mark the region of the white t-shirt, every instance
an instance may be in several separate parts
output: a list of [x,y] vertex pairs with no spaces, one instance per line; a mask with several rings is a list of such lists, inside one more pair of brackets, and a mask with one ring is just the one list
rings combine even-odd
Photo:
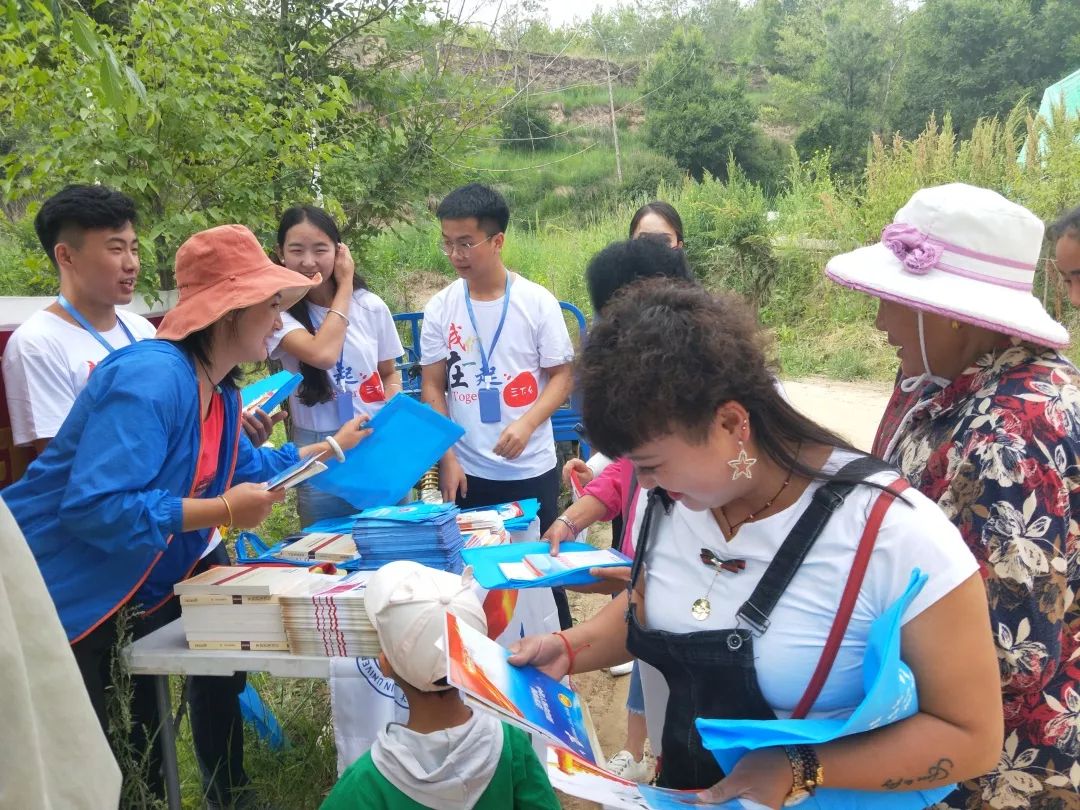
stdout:
[[[378,295],[360,288],[353,293],[347,315],[350,322],[346,332],[341,358],[337,364],[327,372],[334,387],[341,381],[353,392],[354,414],[373,416],[385,403],[386,396],[378,370],[378,362],[399,358],[404,352],[388,307]],[[295,426],[302,429],[319,432],[335,431],[342,426],[334,400],[312,406],[303,405],[295,392],[290,398],[290,416]],[[283,327],[271,335],[267,342],[269,357],[281,361],[285,368],[295,373],[299,371],[299,361],[279,346],[287,333],[306,328],[286,311],[281,314]],[[307,303],[313,328],[317,330],[328,314],[328,308]]]
[[509,461],[492,452],[504,428],[526,413],[536,402],[548,382],[546,369],[572,362],[573,348],[557,299],[544,288],[515,274],[512,279],[505,323],[493,353],[490,347],[503,310],[503,297],[493,301],[471,301],[476,323],[495,374],[490,384],[501,389],[499,423],[482,423],[478,396],[482,363],[477,338],[465,303],[466,287],[464,280],[454,282],[434,296],[425,307],[421,338],[421,365],[447,361],[448,406],[451,419],[467,431],[454,448],[465,473],[490,480],[518,480],[542,475],[557,465],[551,419],[535,430],[520,457]]
[[[40,310],[29,317],[12,335],[3,353],[2,366],[14,443],[25,446],[35,440],[55,437],[79,393],[85,386],[92,369],[108,355],[106,349],[87,331],[46,310]],[[128,328],[136,340],[154,338],[155,328],[146,318],[117,308],[116,315]],[[100,334],[115,350],[129,345],[129,338],[118,322],[112,329]]]
[[[645,609],[647,627],[678,633],[735,628],[736,615],[821,484],[814,481],[795,504],[781,512],[742,526],[730,543],[726,541],[710,511],[694,512],[677,502],[670,517],[661,517],[647,545],[645,564]],[[869,627],[908,587],[913,569],[918,568],[930,576],[904,615],[905,624],[946,595],[978,570],[977,563],[958,532],[938,506],[911,487],[903,494],[912,507],[898,500],[891,505],[882,524],[849,625],[828,678],[810,717],[846,717],[863,697],[862,664]],[[769,630],[754,639],[755,669],[764,698],[780,718],[788,718],[809,684],[834,619],[858,543],[879,490],[857,485],[832,516],[773,611]],[[642,663],[642,678],[650,740],[659,745],[668,695],[666,683],[657,669]],[[722,558],[744,558],[747,569],[737,574],[715,573],[699,561],[699,549],[710,548]],[[692,602],[708,593],[712,613],[702,622],[691,617]],[[825,469],[833,472],[855,456],[836,450]],[[885,485],[898,476],[886,471],[869,479]]]

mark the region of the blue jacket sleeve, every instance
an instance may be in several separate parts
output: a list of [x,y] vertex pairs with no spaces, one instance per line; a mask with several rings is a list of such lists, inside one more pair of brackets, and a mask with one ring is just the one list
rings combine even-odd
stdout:
[[233,484],[248,482],[263,483],[298,461],[299,457],[296,446],[291,442],[284,445],[279,449],[265,448],[255,448],[242,430],[237,450],[237,461],[233,477]]
[[169,383],[171,376],[158,366],[155,375],[162,383],[148,387],[148,376],[140,363],[111,363],[97,368],[82,396],[88,397],[84,426],[74,450],[69,479],[62,496],[58,516],[61,526],[86,542],[110,552],[137,544],[164,551],[168,537],[182,528],[181,492],[163,487],[161,480],[175,478],[190,486],[191,472],[173,470],[174,476],[164,475],[169,459],[169,437],[185,429],[182,399]]

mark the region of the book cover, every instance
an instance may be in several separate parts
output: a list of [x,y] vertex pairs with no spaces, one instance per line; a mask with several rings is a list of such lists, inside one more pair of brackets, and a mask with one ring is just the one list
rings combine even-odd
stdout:
[[199,594],[221,594],[247,596],[269,596],[283,592],[297,583],[297,577],[307,576],[305,569],[282,566],[215,566],[209,570],[174,585],[174,593],[181,596]]
[[312,561],[317,560],[335,562],[345,562],[359,557],[352,534],[314,532],[306,535],[287,545],[279,552],[278,556],[287,559],[302,561]]
[[448,665],[448,681],[474,699],[507,719],[542,735],[591,763],[595,763],[600,751],[583,702],[573,690],[532,667],[514,667],[507,662],[509,652],[487,636],[460,622],[452,614],[446,613],[446,650]]

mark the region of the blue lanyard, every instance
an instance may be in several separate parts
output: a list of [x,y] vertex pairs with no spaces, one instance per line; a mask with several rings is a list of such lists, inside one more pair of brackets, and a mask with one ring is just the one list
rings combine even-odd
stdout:
[[[61,307],[86,331],[106,349],[107,353],[111,354],[115,349],[85,318],[61,293],[57,300]],[[126,336],[130,344],[137,342],[134,336],[118,315],[117,322]]]
[[[482,378],[490,388],[489,376],[493,376],[493,370],[489,368],[488,359],[489,355],[485,349],[483,342],[480,336],[472,305],[467,282],[463,279],[465,298],[468,314],[474,331],[481,356],[482,367],[481,372]],[[510,272],[506,271],[506,285],[501,316],[493,337],[490,352],[493,357],[507,315],[509,300],[510,278]]]

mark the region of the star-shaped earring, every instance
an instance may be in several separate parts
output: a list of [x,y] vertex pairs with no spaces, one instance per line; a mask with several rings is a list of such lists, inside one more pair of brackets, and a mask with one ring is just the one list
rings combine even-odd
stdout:
[[739,441],[740,448],[738,457],[726,463],[733,469],[732,480],[737,480],[741,477],[752,479],[751,467],[757,463],[757,459],[753,457],[748,456],[742,442]]

